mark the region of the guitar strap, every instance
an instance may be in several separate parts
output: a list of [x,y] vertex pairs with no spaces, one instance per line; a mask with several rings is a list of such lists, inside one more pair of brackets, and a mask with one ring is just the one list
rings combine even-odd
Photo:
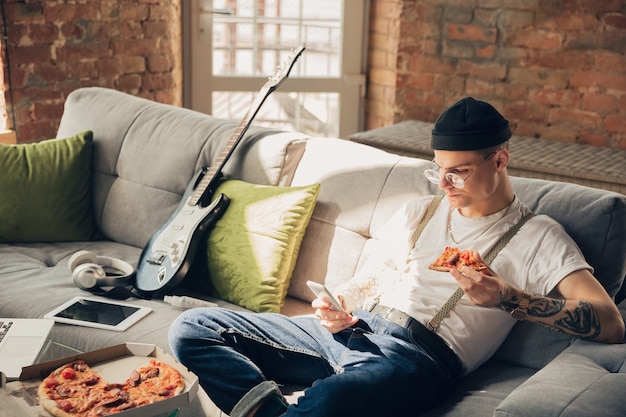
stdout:
[[[490,250],[484,258],[484,260],[488,265],[494,260],[497,255],[517,233],[526,222],[536,215],[532,211],[524,216],[514,225],[504,233],[496,243]],[[464,292],[459,286],[452,295],[441,308],[425,326],[430,330],[435,332],[441,322],[464,295]],[[433,216],[444,195],[436,195],[430,202],[425,214],[415,230],[411,236],[410,243],[410,248],[414,247],[422,232],[427,224]]]

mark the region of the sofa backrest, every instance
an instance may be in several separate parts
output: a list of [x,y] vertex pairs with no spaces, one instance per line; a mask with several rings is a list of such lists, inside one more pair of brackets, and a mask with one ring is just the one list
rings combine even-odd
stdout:
[[[188,183],[204,167],[215,161],[238,126],[238,122],[226,121],[186,109],[154,102],[109,89],[92,87],[75,90],[68,97],[57,135],[60,139],[85,130],[92,130],[94,134],[93,191],[95,218],[100,232],[110,239],[142,248],[156,230],[164,224],[179,203]],[[224,167],[224,174],[236,178],[263,184],[277,185],[289,181],[282,171],[288,148],[295,147],[306,136],[298,133],[285,133],[252,126]]]
[[[289,289],[290,296],[309,301],[313,298],[304,283],[309,279],[325,282],[331,289],[351,277],[366,260],[378,250],[377,230],[384,221],[407,200],[413,197],[437,192],[436,186],[429,183],[421,172],[430,165],[429,161],[395,155],[357,143],[328,138],[314,138],[307,141],[306,149],[293,178],[293,185],[301,185],[317,182],[321,184],[321,189],[313,216],[306,233]],[[579,245],[588,262],[595,268],[595,275],[613,297],[618,293],[626,273],[626,196],[612,192],[578,185],[524,178],[512,178],[512,185],[518,197],[537,213],[546,214],[560,222]],[[572,342],[573,338],[527,322],[517,323],[494,356],[495,360],[529,368],[540,369],[555,357]],[[289,313],[302,312],[289,304]]]
[[[309,138],[299,133],[279,132],[252,126],[225,166],[224,175],[260,184],[279,185],[304,185],[320,183],[321,189],[316,208],[304,239],[288,295],[308,301],[313,297],[304,282],[309,279],[327,283],[331,288],[351,277],[376,249],[376,229],[407,200],[415,196],[435,193],[438,189],[423,177],[422,171],[429,165],[429,161],[395,155],[369,146],[334,138]],[[68,97],[57,137],[65,137],[87,130],[94,131],[93,191],[96,220],[100,230],[107,238],[140,247],[164,224],[179,203],[187,185],[199,170],[215,161],[239,124],[234,121],[226,121],[186,109],[158,103],[108,89],[93,87],[75,90]],[[620,194],[576,185],[535,179],[513,178],[513,186],[518,196],[536,212],[547,214],[559,221],[578,243],[587,259],[595,269],[595,274],[612,296],[617,293],[626,274],[626,197]]]
[[587,260],[594,268],[594,274],[606,289],[610,295],[615,297],[622,287],[626,271],[626,196],[614,192],[568,183],[535,179],[513,177],[512,184],[515,192],[533,211],[550,216],[559,222],[576,242]]
[[[309,138],[299,133],[278,132],[252,126],[224,168],[224,175],[253,183],[273,185],[304,185],[319,183],[321,188],[316,207],[304,238],[288,292],[290,296],[307,302],[313,298],[304,281],[309,279],[326,283],[331,289],[350,277],[378,250],[377,230],[404,202],[413,197],[437,192],[437,188],[423,177],[422,172],[430,161],[394,155],[369,146],[334,138]],[[182,108],[156,103],[112,90],[94,87],[76,90],[69,95],[57,137],[67,137],[86,130],[94,131],[93,191],[96,222],[103,236],[119,242],[142,248],[156,230],[164,224],[179,203],[189,182],[201,168],[214,162],[238,126],[237,122],[218,119]],[[588,261],[595,269],[596,276],[613,297],[621,289],[626,270],[626,195],[564,183],[523,178],[511,178],[515,192],[535,212],[549,215],[561,223],[579,245]],[[525,322],[518,323],[495,355],[495,359],[537,369],[544,365],[571,342],[571,338]]]
[[[358,268],[376,249],[376,229],[409,198],[437,192],[436,186],[428,182],[421,173],[431,163],[425,160],[395,155],[357,143],[328,138],[312,138],[307,141],[306,150],[294,175],[293,185],[301,185],[317,182],[322,185],[316,208],[303,243],[290,288],[289,294],[309,301],[312,297],[305,285],[307,278],[324,282],[331,288],[351,277]],[[562,224],[580,247],[587,260],[595,269],[595,275],[613,297],[618,293],[626,274],[626,196],[612,192],[573,184],[525,178],[512,178],[514,192],[536,213],[547,214]]]
[[312,295],[304,283],[308,279],[323,282],[332,289],[354,275],[357,270],[376,249],[376,230],[407,200],[417,195],[436,193],[436,187],[422,179],[422,173],[429,161],[413,158],[406,158],[364,145],[335,138],[312,138],[307,141],[306,149],[293,178],[293,185],[320,183],[321,187],[316,206],[304,239],[289,290],[289,295],[309,301]]

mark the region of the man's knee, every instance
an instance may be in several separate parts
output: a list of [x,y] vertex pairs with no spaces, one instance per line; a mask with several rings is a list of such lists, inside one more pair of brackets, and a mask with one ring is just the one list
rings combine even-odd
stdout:
[[215,337],[216,333],[211,327],[205,324],[211,321],[205,319],[201,319],[201,315],[198,311],[192,310],[187,310],[177,317],[175,321],[171,324],[168,332],[168,336],[170,347],[175,357],[184,364],[188,355],[193,355],[193,346],[202,340],[206,341]]
[[170,325],[168,333],[168,338],[170,347],[174,355],[177,359],[181,360],[181,352],[185,346],[185,342],[188,338],[187,334],[189,331],[189,325],[186,318],[182,316],[186,313],[183,313]]

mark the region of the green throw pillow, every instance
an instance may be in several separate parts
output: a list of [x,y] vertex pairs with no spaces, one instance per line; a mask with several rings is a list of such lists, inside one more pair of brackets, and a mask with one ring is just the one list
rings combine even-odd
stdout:
[[252,184],[237,180],[223,180],[214,195],[225,194],[231,200],[227,209],[209,233],[194,262],[191,285],[184,284],[192,288],[205,291],[214,296],[258,312],[279,312],[283,304],[295,265],[300,246],[315,205],[320,188],[319,184],[296,187],[282,187]]
[[0,178],[0,242],[48,242],[89,240],[95,237],[96,231],[92,209],[91,180],[91,166],[93,143],[93,135],[90,130],[68,138],[46,140],[38,143],[11,145],[0,145],[0,165],[2,172]]

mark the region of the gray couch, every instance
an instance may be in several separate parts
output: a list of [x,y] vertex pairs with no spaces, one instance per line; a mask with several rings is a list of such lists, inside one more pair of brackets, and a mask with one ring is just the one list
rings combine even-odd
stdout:
[[[144,244],[172,213],[194,173],[213,162],[237,126],[237,121],[225,121],[181,108],[164,105],[103,88],[83,88],[69,95],[57,136],[61,139],[89,129],[94,132],[93,195],[95,221],[103,239],[79,242],[0,244],[0,316],[38,317],[75,295],[88,295],[73,284],[66,262],[78,249],[123,259],[136,264]],[[377,245],[372,233],[404,201],[413,196],[436,191],[421,174],[428,161],[398,156],[364,145],[333,138],[311,138],[299,133],[287,133],[252,127],[224,168],[225,175],[249,182],[272,185],[296,185],[321,184],[321,190],[301,248],[282,311],[289,315],[311,313],[309,304],[312,298],[304,283],[308,279],[326,283],[331,289],[352,276]],[[578,340],[520,321],[492,359],[463,380],[447,402],[426,414],[434,416],[617,416],[626,413],[626,345],[607,345]],[[626,196],[572,184],[513,177],[514,192],[536,212],[548,214],[563,224],[579,245],[607,291],[619,301],[625,296],[622,284],[626,271]],[[154,312],[123,333],[60,324],[54,325],[52,338],[84,351],[128,341],[154,343],[168,351],[167,327],[181,311],[160,300],[131,300],[137,303],[150,305]],[[204,393],[179,415],[221,415]],[[219,304],[242,308],[219,300]],[[626,313],[626,300],[619,305]]]

